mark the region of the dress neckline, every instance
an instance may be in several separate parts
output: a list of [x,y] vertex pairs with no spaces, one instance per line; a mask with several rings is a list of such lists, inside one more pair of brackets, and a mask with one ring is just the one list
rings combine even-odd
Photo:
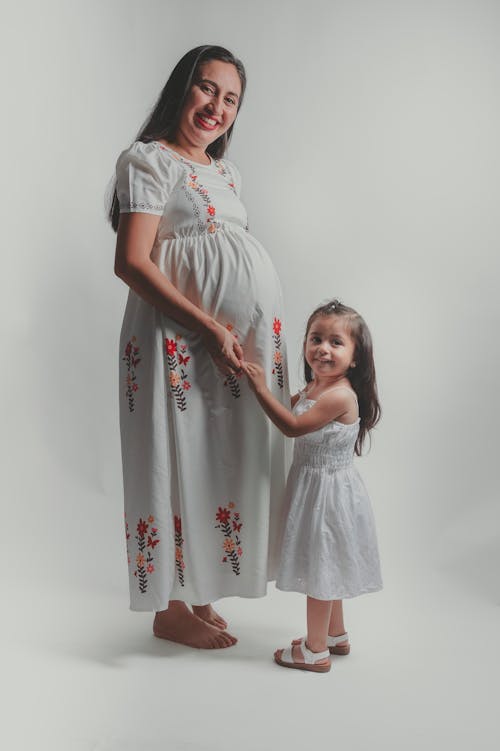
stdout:
[[174,158],[180,161],[184,162],[189,165],[195,165],[196,167],[213,168],[215,164],[213,157],[208,154],[207,155],[210,160],[210,164],[202,163],[186,158],[174,149],[166,145],[159,141],[155,141],[150,142],[157,145],[160,150],[168,151]]

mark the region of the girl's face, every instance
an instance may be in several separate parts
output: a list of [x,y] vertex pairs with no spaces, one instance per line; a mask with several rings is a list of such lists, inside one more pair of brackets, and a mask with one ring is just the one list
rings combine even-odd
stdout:
[[346,375],[350,367],[355,365],[355,342],[349,332],[346,318],[338,315],[319,315],[313,320],[307,333],[304,345],[304,356],[314,375],[315,379],[324,378],[336,380]]
[[178,130],[192,145],[205,149],[230,128],[236,118],[241,90],[241,82],[235,65],[217,60],[207,62],[200,66],[198,76],[192,85],[181,113]]

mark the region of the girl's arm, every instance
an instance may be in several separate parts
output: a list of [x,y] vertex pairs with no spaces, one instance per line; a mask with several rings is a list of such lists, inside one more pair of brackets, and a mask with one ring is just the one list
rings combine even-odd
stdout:
[[200,334],[206,347],[218,367],[225,373],[230,373],[240,369],[243,352],[237,340],[228,330],[182,295],[172,283],[151,260],[151,253],[156,236],[160,217],[155,214],[135,213],[121,213],[118,230],[115,263],[115,273],[143,299],[188,329]]
[[264,371],[261,366],[253,363],[244,362],[242,367],[247,376],[249,383],[262,407],[268,416],[281,432],[290,437],[297,437],[319,429],[346,413],[350,407],[349,396],[343,391],[331,391],[316,401],[312,407],[301,415],[295,415],[274,397],[266,385]]

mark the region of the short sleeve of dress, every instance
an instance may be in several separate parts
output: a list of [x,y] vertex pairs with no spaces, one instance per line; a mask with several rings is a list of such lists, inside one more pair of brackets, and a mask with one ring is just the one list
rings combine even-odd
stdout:
[[153,142],[149,143],[135,142],[130,148],[121,153],[117,161],[116,167],[117,195],[121,213],[128,213],[135,212],[162,215],[172,188],[172,183],[175,179],[170,159],[166,160],[157,144]]

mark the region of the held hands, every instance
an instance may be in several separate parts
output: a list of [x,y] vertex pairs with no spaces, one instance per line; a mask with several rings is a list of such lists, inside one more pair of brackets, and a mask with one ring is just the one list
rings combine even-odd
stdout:
[[243,362],[242,368],[246,375],[250,386],[255,393],[261,392],[266,386],[265,371],[261,366],[255,363],[247,362]]
[[220,324],[214,321],[212,326],[202,334],[202,338],[203,342],[219,371],[226,375],[234,374],[241,370],[243,361],[243,351],[241,346],[234,335],[230,331]]

